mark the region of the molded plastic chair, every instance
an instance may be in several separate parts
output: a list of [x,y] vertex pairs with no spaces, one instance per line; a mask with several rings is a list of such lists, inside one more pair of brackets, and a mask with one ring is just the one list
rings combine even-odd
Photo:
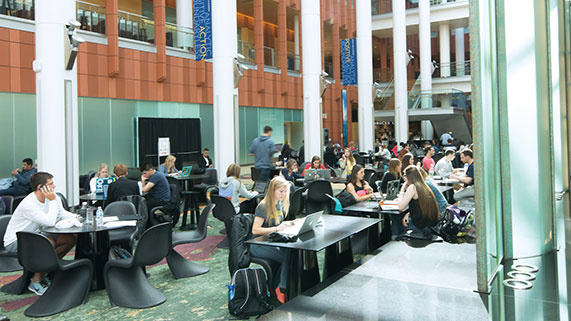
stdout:
[[323,210],[325,214],[331,213],[331,201],[325,194],[333,195],[332,188],[330,182],[326,180],[317,180],[309,183],[307,197],[305,204],[306,214],[310,214],[319,211]]
[[17,207],[20,203],[27,195],[22,195],[20,196],[14,196],[13,206],[12,209],[12,213],[14,213]]
[[159,262],[167,255],[171,248],[171,228],[170,223],[166,222],[152,227],[144,232],[132,257],[125,259],[111,260],[106,263],[104,269],[104,276],[106,288],[111,305],[114,305],[131,308],[147,308],[161,304],[166,301],[166,297],[154,287],[148,280],[144,271],[145,266],[155,264]]
[[290,200],[290,204],[286,220],[293,220],[299,215],[303,212],[304,205],[303,200],[303,195],[304,189],[300,188],[295,191],[291,194]]
[[[120,245],[127,249],[131,249],[132,242],[137,231],[137,227],[121,227],[123,228],[110,230],[108,231],[110,244],[113,245],[119,244]],[[133,203],[126,201],[116,201],[106,206],[104,210],[104,216],[115,216],[119,217],[124,216],[138,216],[137,211]]]
[[369,168],[365,168],[364,173],[365,173],[364,178],[364,180],[368,182],[371,176],[372,176],[376,173],[375,170]]
[[4,214],[13,214],[14,206],[14,197],[9,195],[5,195],[1,197],[6,207],[5,210]]
[[137,230],[134,236],[135,240],[138,240],[147,227],[148,221],[148,209],[147,204],[145,198],[139,195],[129,195],[121,197],[120,201],[127,201],[132,203],[135,207],[140,218],[137,222]]
[[206,192],[210,187],[219,185],[218,184],[217,171],[215,168],[207,168],[205,171],[205,175],[209,176],[208,177],[203,179],[201,183],[196,185],[193,187],[193,191],[195,191],[199,193],[198,195],[199,199],[197,199],[201,202],[205,202],[207,201]]
[[56,192],[56,195],[60,198],[62,205],[63,208],[67,211],[69,211],[69,207],[68,202],[65,196],[59,192]]
[[[17,253],[10,253],[5,250],[3,242],[0,242],[0,272],[11,272],[21,270],[22,266],[18,262]],[[13,215],[2,215],[0,218],[0,240],[3,240],[6,230],[8,224],[12,216]]]
[[91,261],[87,259],[81,259],[72,261],[59,259],[54,248],[48,239],[44,236],[39,234],[26,232],[17,232],[18,246],[18,258],[23,267],[28,271],[55,272],[51,284],[46,291],[38,300],[25,310],[24,315],[31,317],[39,317],[53,315],[70,309],[84,303],[90,290],[93,276],[93,269]]
[[210,270],[208,267],[200,265],[186,259],[174,249],[174,247],[181,244],[194,243],[202,241],[206,238],[207,232],[208,217],[215,206],[215,204],[208,204],[203,210],[198,221],[198,226],[196,230],[191,231],[173,232],[172,235],[172,248],[166,258],[170,269],[176,279],[195,276],[206,273]]
[[160,206],[152,208],[150,212],[149,219],[152,225],[156,225],[165,222],[157,219],[160,212],[168,216],[171,221],[172,226],[175,226],[178,221],[180,217],[180,208],[181,202],[178,187],[176,184],[168,184],[171,192],[171,198],[168,204],[164,206]]
[[231,202],[228,198],[217,195],[211,195],[211,202],[217,206],[213,210],[213,216],[224,223],[227,237],[222,240],[216,247],[223,248],[228,248],[229,244],[228,236],[231,230],[231,221],[232,217],[236,214],[234,207]]
[[375,182],[379,180],[379,174],[380,173],[376,172],[368,178],[368,183],[371,188],[373,188],[373,192],[377,192],[379,191],[375,183]]

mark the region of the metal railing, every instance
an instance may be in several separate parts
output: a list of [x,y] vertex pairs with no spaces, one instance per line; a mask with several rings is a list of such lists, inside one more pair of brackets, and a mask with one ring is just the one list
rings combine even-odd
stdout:
[[[372,15],[377,15],[387,13],[392,13],[392,0],[371,0],[371,11]],[[431,0],[429,5],[440,5],[448,3],[457,2],[466,2],[469,0]],[[406,0],[405,5],[406,9],[418,8],[418,0]]]
[[388,82],[393,78],[394,74],[394,70],[391,68],[375,68],[373,71],[373,80],[376,82],[380,83],[384,83]]
[[166,28],[166,45],[170,47],[181,49],[183,50],[194,51],[194,32],[192,28],[181,26],[167,22],[165,26]]
[[279,68],[279,50],[278,50],[274,48],[264,46],[264,65]]
[[467,109],[468,107],[465,92],[455,89],[446,89],[444,90],[439,90],[415,92],[410,92],[408,98],[408,109],[429,108],[450,108],[450,107]]
[[287,55],[287,69],[293,71],[300,71],[300,56],[296,54],[288,52]]
[[119,37],[142,41],[151,43],[155,43],[155,30],[154,21],[148,17],[143,16],[119,10],[118,13]]
[[255,65],[256,61],[256,53],[255,46],[253,43],[245,42],[247,41],[238,40],[238,45],[237,49],[238,53],[245,57],[244,58],[239,60],[249,62]]
[[76,1],[76,17],[77,21],[81,23],[80,29],[83,30],[94,32],[102,34],[105,34],[105,22],[106,18],[105,11],[105,7],[83,1]]
[[0,14],[21,18],[25,19],[34,20],[34,12],[35,8],[34,4],[34,0],[2,0],[0,3]]
[[443,78],[460,76],[471,75],[471,65],[469,60],[462,63],[451,62],[449,63],[436,63],[437,68],[435,72],[433,73],[432,78]]

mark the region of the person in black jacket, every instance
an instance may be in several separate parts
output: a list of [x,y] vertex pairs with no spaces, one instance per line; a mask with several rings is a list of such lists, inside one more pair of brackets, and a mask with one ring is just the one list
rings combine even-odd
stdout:
[[203,154],[199,157],[198,162],[199,167],[204,169],[213,167],[213,163],[210,157],[209,156],[209,150],[210,149],[206,148],[203,150]]
[[105,201],[104,207],[113,202],[120,200],[123,196],[134,195],[139,195],[141,194],[139,186],[137,182],[132,180],[127,179],[126,175],[128,174],[127,167],[123,164],[116,164],[113,171],[118,178],[115,182],[111,183],[108,188],[107,198]]
[[385,193],[387,192],[387,188],[388,182],[395,180],[401,180],[402,183],[401,168],[402,165],[401,162],[398,158],[393,158],[389,161],[388,166],[388,170],[384,175],[382,182],[381,187],[382,192]]

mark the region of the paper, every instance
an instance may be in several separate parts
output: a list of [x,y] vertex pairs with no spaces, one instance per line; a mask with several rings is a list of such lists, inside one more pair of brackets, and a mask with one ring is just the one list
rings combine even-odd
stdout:
[[69,219],[60,220],[60,221],[56,223],[55,227],[58,229],[64,229],[74,227],[80,227],[83,225],[75,218],[67,218]]
[[398,211],[398,205],[387,205],[385,202],[385,204],[381,206],[382,210],[387,211]]
[[383,203],[386,205],[398,205],[398,202],[395,200],[385,200]]
[[108,217],[103,217],[103,223],[118,221],[118,217],[116,216],[106,216]]
[[113,221],[105,223],[104,226],[108,228],[121,227],[135,227],[137,222],[136,220],[127,220],[125,221]]

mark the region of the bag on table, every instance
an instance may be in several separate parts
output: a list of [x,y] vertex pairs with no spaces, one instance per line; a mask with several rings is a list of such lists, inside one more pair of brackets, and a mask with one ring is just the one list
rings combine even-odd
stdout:
[[228,285],[228,307],[230,314],[240,318],[262,315],[274,309],[269,303],[270,296],[267,281],[267,277],[265,271],[261,268],[244,268],[236,271],[233,276],[232,280],[232,284]]

